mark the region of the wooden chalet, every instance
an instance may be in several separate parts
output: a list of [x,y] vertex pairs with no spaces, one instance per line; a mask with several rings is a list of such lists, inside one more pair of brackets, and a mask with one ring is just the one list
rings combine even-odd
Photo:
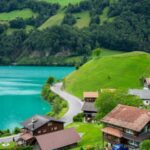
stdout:
[[137,96],[144,102],[142,103],[146,106],[149,106],[150,104],[150,90],[148,89],[131,89],[127,92],[131,95]]
[[84,101],[87,102],[95,102],[95,101],[98,97],[98,92],[84,92],[83,95]]
[[79,135],[74,128],[68,128],[70,129],[60,130],[62,131],[57,131],[52,133],[48,133],[43,135],[37,136],[35,137],[37,142],[36,143],[34,147],[33,146],[33,150],[59,150],[63,149],[61,150],[72,148],[77,145],[77,144],[80,140],[80,136]]
[[30,144],[34,143],[35,139],[35,135],[36,136],[48,133],[54,132],[59,130],[63,130],[64,128],[64,122],[63,122],[59,120],[57,120],[53,118],[39,115],[36,115],[31,118],[26,120],[27,121],[22,122],[21,125],[23,126],[22,130],[22,134],[19,140],[20,143],[25,144]]
[[144,81],[144,87],[150,89],[150,78],[145,78]]
[[119,105],[114,109],[100,121],[105,124],[105,128],[102,129],[105,141],[107,141],[111,146],[114,144],[121,144],[126,145],[124,146],[130,149],[128,150],[139,150],[139,145],[143,140],[150,139],[150,112],[147,110],[142,109],[130,106],[123,105]]
[[93,121],[95,116],[97,112],[97,109],[95,107],[95,102],[98,97],[98,92],[85,92],[83,93],[84,103],[82,108],[83,114],[84,112],[85,121],[90,122],[92,122]]

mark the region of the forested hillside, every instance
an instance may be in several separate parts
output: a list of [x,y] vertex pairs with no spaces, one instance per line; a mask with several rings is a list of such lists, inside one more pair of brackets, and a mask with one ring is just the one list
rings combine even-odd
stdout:
[[13,63],[22,64],[45,65],[71,65],[77,62],[84,63],[93,49],[100,47],[112,50],[125,51],[143,51],[150,52],[150,1],[148,0],[83,0],[75,2],[74,0],[70,0],[69,4],[64,0],[59,3],[59,1],[49,0],[43,0],[39,1],[35,0],[2,0],[0,3],[0,64],[9,64]]

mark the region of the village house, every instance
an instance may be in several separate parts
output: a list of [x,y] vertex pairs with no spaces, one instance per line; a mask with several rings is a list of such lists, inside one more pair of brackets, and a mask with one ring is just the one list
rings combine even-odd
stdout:
[[57,120],[53,118],[39,115],[36,115],[31,118],[30,118],[20,124],[23,126],[22,130],[22,134],[18,142],[19,142],[26,145],[26,144],[30,144],[34,143],[35,139],[35,136],[44,134],[49,133],[60,130],[63,130],[64,128],[64,122],[63,122],[59,120]]
[[85,92],[83,93],[84,103],[82,108],[83,114],[84,112],[85,121],[90,122],[92,122],[95,116],[96,116],[97,110],[95,107],[95,101],[98,97],[98,92]]
[[144,87],[150,89],[150,78],[145,78],[144,81]]
[[149,106],[150,104],[150,90],[146,89],[148,90],[133,89],[131,89],[127,92],[131,95],[134,95],[139,97],[139,98],[143,100],[143,104],[146,106]]
[[54,150],[67,149],[75,147],[80,140],[80,136],[79,135],[74,128],[69,128],[64,130],[53,132],[54,133],[49,133],[38,136],[35,137],[37,142],[36,143],[33,149],[34,150]]
[[115,108],[101,120],[102,124],[103,122],[105,126],[102,130],[104,138],[104,140],[108,142],[108,144],[112,146],[115,144],[121,144],[126,145],[124,146],[130,149],[128,150],[139,150],[139,145],[143,140],[150,139],[150,112],[147,110],[142,109],[130,106],[122,105],[119,104],[116,108]]

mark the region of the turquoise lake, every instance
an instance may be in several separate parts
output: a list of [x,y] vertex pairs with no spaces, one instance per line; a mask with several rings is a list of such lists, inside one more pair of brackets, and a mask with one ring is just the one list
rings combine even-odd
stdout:
[[41,94],[41,90],[43,85],[46,81],[49,76],[53,76],[57,79],[63,79],[63,78],[74,70],[74,67],[39,67],[17,66],[1,66],[0,69],[0,130],[8,129],[12,129],[17,126],[19,127],[19,123],[28,118],[36,114],[41,114],[43,115],[50,111],[51,111],[52,107],[49,103],[42,99]]

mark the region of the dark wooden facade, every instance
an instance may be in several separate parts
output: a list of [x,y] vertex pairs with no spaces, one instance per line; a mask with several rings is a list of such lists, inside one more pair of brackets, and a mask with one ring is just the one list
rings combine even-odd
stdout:
[[104,140],[111,144],[111,145],[116,144],[123,144],[127,147],[135,150],[139,149],[140,142],[144,141],[142,140],[150,139],[150,121],[143,129],[141,132],[137,132],[130,130],[126,128],[123,128],[116,126],[108,124],[105,124],[106,127],[108,127],[116,129],[122,133],[122,137],[118,137],[112,134],[109,134],[104,132],[103,134]]
[[98,98],[92,97],[94,98],[90,97],[85,97],[84,100],[86,102],[96,102],[94,101]]

